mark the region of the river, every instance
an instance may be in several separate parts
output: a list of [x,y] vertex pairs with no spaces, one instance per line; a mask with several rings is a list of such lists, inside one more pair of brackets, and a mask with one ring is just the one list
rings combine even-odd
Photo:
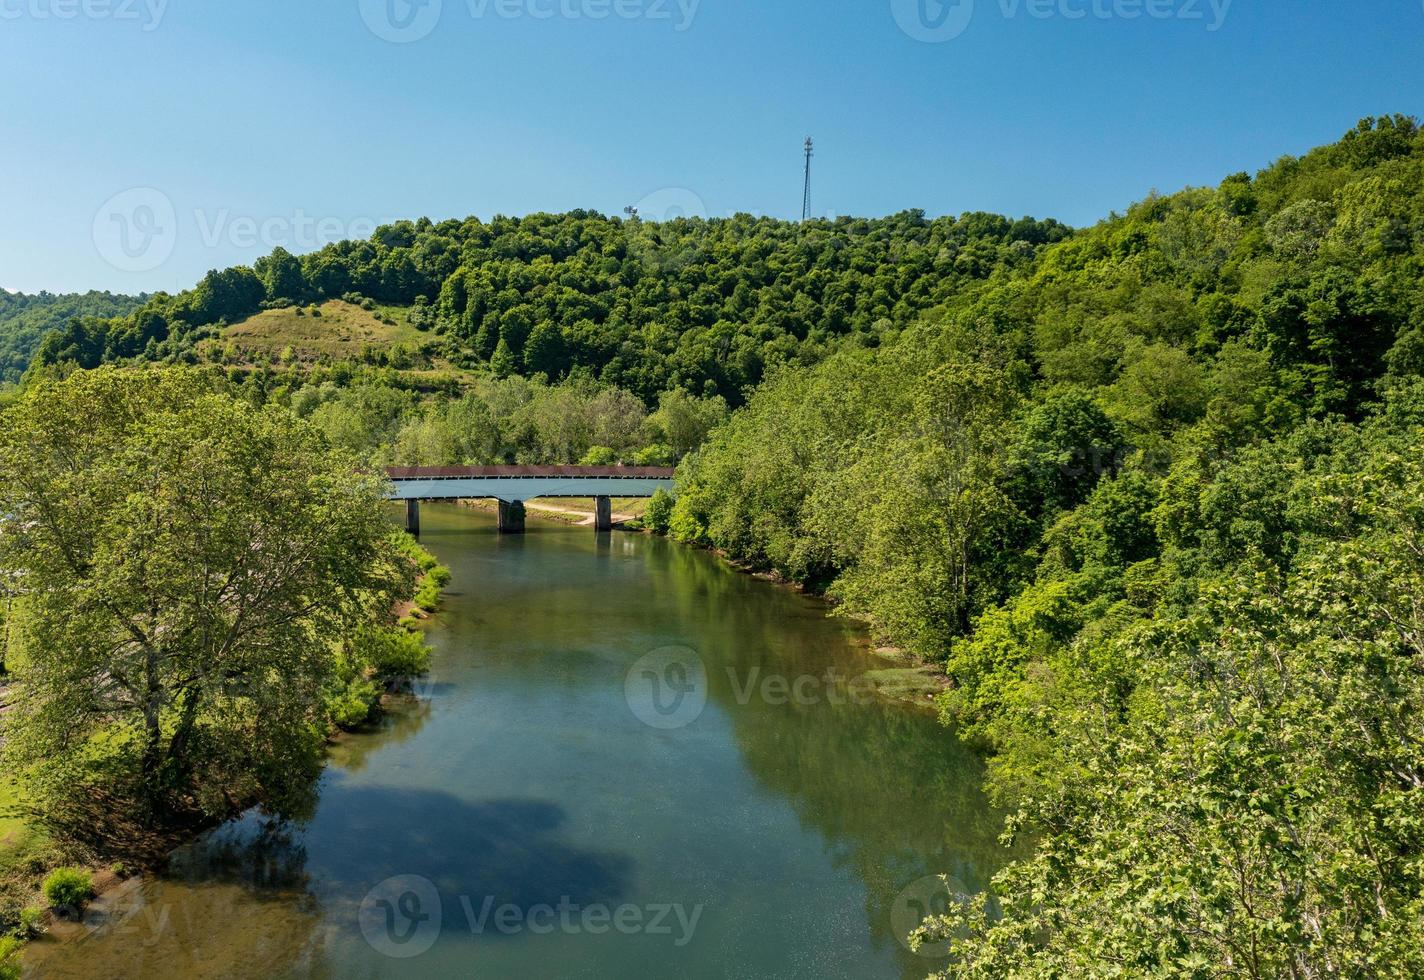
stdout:
[[730,570],[712,556],[652,538],[537,522],[524,537],[498,537],[488,513],[450,506],[426,507],[423,543],[454,571],[451,592],[431,631],[432,671],[414,697],[395,705],[378,730],[337,744],[313,815],[301,825],[278,824],[253,814],[225,825],[175,854],[168,875],[121,889],[98,903],[78,941],[41,940],[26,953],[27,977],[211,977],[678,977],[923,977],[946,960],[910,953],[896,937],[933,896],[925,876],[949,873],[966,893],[980,890],[1006,857],[996,842],[1001,823],[980,794],[981,765],[926,711],[869,698],[854,678],[877,665],[860,631],[811,599]]

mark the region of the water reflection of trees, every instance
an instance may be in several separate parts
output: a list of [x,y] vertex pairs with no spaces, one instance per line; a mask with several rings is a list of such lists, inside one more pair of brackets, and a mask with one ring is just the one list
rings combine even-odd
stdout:
[[[927,875],[950,874],[971,891],[981,891],[1009,856],[999,843],[1003,817],[989,808],[982,792],[983,763],[927,712],[876,700],[857,703],[839,688],[843,703],[833,703],[825,678],[827,670],[845,680],[875,667],[859,629],[844,620],[828,619],[825,606],[787,590],[771,589],[747,576],[733,574],[709,556],[655,542],[649,549],[650,574],[664,576],[685,620],[713,625],[700,631],[695,646],[708,667],[709,703],[725,713],[748,769],[758,781],[790,802],[803,825],[820,833],[835,864],[852,869],[866,887],[869,929],[880,944],[896,944],[889,910],[902,888]],[[813,703],[769,703],[754,686],[769,675],[793,680],[802,675],[818,678],[808,689]],[[902,951],[902,964],[911,975],[933,966]]]
[[298,826],[254,812],[226,824],[173,853],[167,874],[102,899],[85,918],[88,934],[79,941],[37,944],[27,957],[28,974],[44,978],[114,976],[209,976],[263,978],[289,974],[294,961],[320,962],[326,940],[319,903],[308,890],[307,851]]
[[358,772],[364,769],[374,754],[410,740],[418,734],[431,719],[433,712],[432,698],[448,692],[450,685],[420,680],[411,692],[387,696],[379,722],[369,730],[346,735],[330,749],[330,764],[352,772]]

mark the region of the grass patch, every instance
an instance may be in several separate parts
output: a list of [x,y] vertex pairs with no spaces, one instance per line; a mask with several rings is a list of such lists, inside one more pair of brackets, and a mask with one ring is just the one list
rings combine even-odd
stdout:
[[891,700],[926,705],[946,688],[947,679],[942,669],[929,666],[890,668],[868,671],[862,676],[874,686],[877,694]]
[[0,775],[0,874],[18,864],[24,862],[30,853],[40,848],[44,842],[43,832],[32,825],[25,811],[26,801],[13,775]]
[[[250,359],[310,361],[358,359],[364,350],[371,348],[386,350],[404,346],[413,354],[438,343],[434,337],[410,324],[404,308],[379,306],[370,310],[339,300],[331,300],[317,306],[292,307],[265,311],[224,329],[220,340],[210,342]],[[313,308],[321,315],[312,315]]]

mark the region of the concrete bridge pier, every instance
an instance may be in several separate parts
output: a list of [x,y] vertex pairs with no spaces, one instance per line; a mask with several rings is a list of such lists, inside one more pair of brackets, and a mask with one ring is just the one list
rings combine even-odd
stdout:
[[411,499],[406,501],[406,523],[405,527],[406,531],[414,537],[418,539],[420,535],[420,500]]
[[519,501],[508,502],[503,500],[498,500],[498,533],[503,534],[509,534],[516,535],[525,533],[526,510],[523,502]]
[[607,532],[613,530],[611,498],[604,496],[597,496],[595,500],[595,531],[600,532]]

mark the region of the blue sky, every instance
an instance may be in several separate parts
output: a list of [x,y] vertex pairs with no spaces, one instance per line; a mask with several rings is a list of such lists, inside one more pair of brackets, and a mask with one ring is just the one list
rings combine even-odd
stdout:
[[679,0],[426,0],[420,8],[395,0],[0,0],[0,285],[16,290],[179,290],[211,268],[249,262],[279,244],[300,252],[396,217],[514,214],[586,207],[614,214],[635,201],[651,216],[681,211],[799,216],[802,139],[816,136],[813,212],[877,216],[916,206],[936,215],[979,209],[1087,224],[1155,190],[1205,183],[1335,139],[1364,114],[1424,111],[1424,0],[950,0]]

